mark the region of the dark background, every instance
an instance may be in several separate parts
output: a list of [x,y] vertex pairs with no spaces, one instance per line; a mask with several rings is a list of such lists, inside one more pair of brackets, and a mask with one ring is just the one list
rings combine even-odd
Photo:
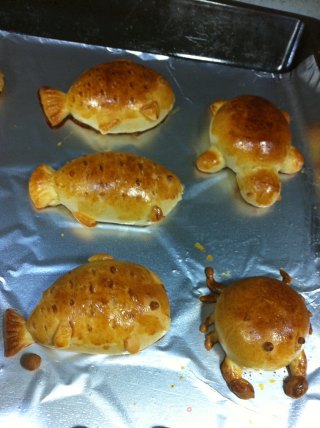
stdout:
[[104,1],[96,0],[31,0],[27,1],[17,0],[0,0],[0,29],[9,31],[38,36],[98,45],[194,58],[200,60],[215,61],[273,72],[287,71],[311,53],[315,55],[319,64],[320,50],[320,21],[307,17],[281,12],[273,12],[266,9],[230,1],[220,4],[216,2],[192,0],[111,0]]

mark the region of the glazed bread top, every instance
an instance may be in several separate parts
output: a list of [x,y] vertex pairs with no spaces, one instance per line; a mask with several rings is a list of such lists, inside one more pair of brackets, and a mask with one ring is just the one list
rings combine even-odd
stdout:
[[304,299],[290,286],[276,279],[265,277],[255,277],[236,281],[232,285],[224,287],[217,301],[215,312],[215,326],[220,342],[228,357],[241,367],[269,370],[274,370],[288,365],[300,351],[310,328],[310,313],[305,306]]

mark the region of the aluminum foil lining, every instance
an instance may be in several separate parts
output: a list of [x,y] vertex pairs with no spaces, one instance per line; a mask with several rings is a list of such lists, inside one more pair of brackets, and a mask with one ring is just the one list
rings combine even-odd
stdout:
[[[117,259],[143,264],[161,277],[166,287],[171,305],[172,326],[168,334],[154,345],[138,354],[115,356],[79,354],[48,349],[35,344],[27,350],[42,356],[41,368],[34,372],[23,370],[18,357],[4,358],[1,340],[0,371],[2,390],[0,404],[0,427],[117,427],[149,428],[162,427],[178,428],[195,427],[315,427],[318,423],[320,391],[319,347],[320,257],[320,74],[313,57],[308,58],[289,74],[273,74],[186,59],[24,36],[2,31],[0,35],[0,69],[5,73],[5,88],[0,98],[1,202],[0,220],[1,238],[0,298],[1,312],[11,306],[27,317],[45,290],[63,273],[87,261],[88,257],[96,253],[110,253]],[[221,375],[219,366],[225,354],[218,344],[208,353],[198,326],[214,306],[200,304],[199,296],[206,293],[204,267],[214,266],[217,280],[226,284],[245,276],[264,275],[279,277],[279,268],[284,268],[293,278],[293,285],[304,297],[312,314],[313,332],[305,346],[308,363],[309,390],[303,398],[294,401],[283,393],[283,380],[287,375],[286,369],[271,372],[249,371],[245,373],[255,387],[256,398],[244,402],[231,393]],[[56,169],[73,158],[86,153],[110,150],[130,151],[147,157],[173,170],[185,185],[184,199],[162,223],[145,228],[102,224],[92,229],[79,225],[63,207],[36,211],[28,198],[28,180],[33,169],[43,161]],[[249,206],[240,197],[232,171],[225,170],[213,175],[202,175],[194,166],[196,156],[208,147],[209,104],[215,99],[233,97],[242,94],[262,95],[290,113],[293,144],[305,155],[305,165],[302,172],[290,177],[282,177],[282,200],[267,210]],[[37,92],[41,86],[51,86],[65,91],[86,68],[116,58],[128,58],[153,68],[165,75],[172,85],[176,96],[175,111],[157,128],[139,135],[103,136],[69,121],[55,131],[49,127],[40,108]]]

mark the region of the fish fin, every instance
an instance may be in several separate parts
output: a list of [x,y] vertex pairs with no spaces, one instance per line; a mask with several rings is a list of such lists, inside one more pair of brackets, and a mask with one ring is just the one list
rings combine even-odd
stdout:
[[120,122],[120,120],[116,118],[108,122],[104,122],[102,121],[98,123],[99,130],[103,135],[106,134],[112,129],[117,126]]
[[21,316],[13,309],[10,308],[5,311],[4,320],[4,340],[5,356],[8,357],[13,356],[26,347],[33,343],[35,343],[27,329],[26,324],[26,320]]
[[54,178],[55,170],[44,164],[42,164],[36,168],[32,174],[29,181],[29,194],[31,199],[33,203],[36,208],[43,208],[49,206],[54,206],[59,204],[58,194],[55,189],[55,185]]
[[89,227],[95,227],[96,225],[96,220],[92,217],[88,216],[88,215],[81,212],[72,212],[72,214],[77,221],[83,225]]
[[50,125],[54,127],[60,124],[69,114],[69,110],[67,106],[67,95],[61,91],[50,88],[44,87],[39,90],[40,103],[43,109],[45,115]]
[[160,110],[159,105],[157,101],[152,101],[147,104],[143,105],[140,109],[140,113],[146,118],[150,120],[154,121],[158,119],[160,115]]
[[72,330],[71,325],[67,322],[60,322],[54,336],[53,341],[54,346],[58,348],[67,348],[69,347],[72,335]]
[[102,253],[98,253],[100,254],[95,254],[91,256],[88,258],[88,262],[98,261],[105,260],[112,260],[113,258],[113,256],[108,254]]
[[134,354],[139,352],[140,348],[141,345],[140,340],[137,334],[132,334],[126,338],[124,342],[124,346],[126,350],[127,351],[131,354]]

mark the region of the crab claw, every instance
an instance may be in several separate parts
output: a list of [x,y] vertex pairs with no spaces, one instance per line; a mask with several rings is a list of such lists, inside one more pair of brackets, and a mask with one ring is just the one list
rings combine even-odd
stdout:
[[242,377],[242,369],[235,363],[226,356],[221,365],[221,371],[224,378],[227,384],[231,391],[241,399],[247,399],[254,398],[255,394],[254,389],[250,382],[249,382]]
[[308,388],[308,384],[307,382],[306,375],[307,363],[306,356],[303,349],[298,356],[290,363],[288,367],[289,371],[289,377],[285,380],[284,385],[284,393],[292,398],[299,398],[303,396],[306,392]]
[[306,378],[303,376],[291,376],[285,381],[284,386],[284,390],[285,394],[292,398],[296,399],[302,397],[306,392],[308,388],[308,384]]

